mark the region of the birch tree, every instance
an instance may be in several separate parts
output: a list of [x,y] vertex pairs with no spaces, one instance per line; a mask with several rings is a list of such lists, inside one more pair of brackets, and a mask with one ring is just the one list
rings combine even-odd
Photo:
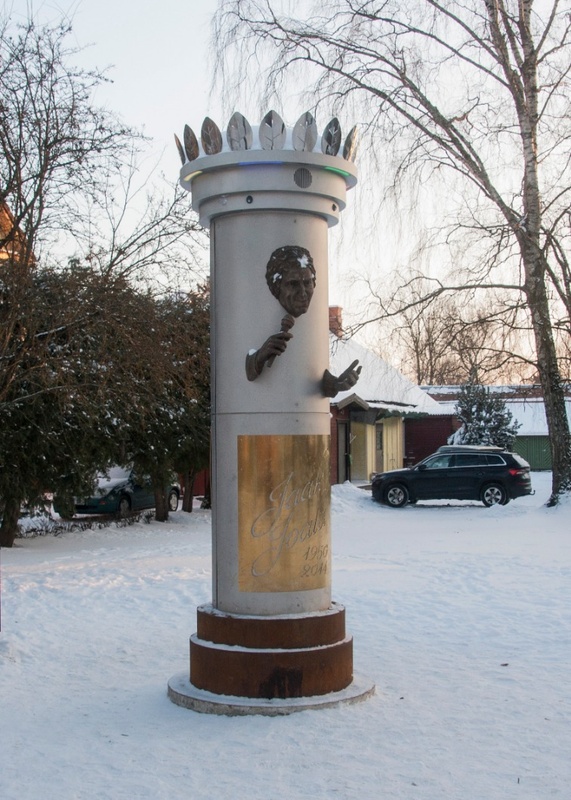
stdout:
[[536,365],[544,396],[553,460],[552,505],[571,488],[571,439],[556,344],[557,333],[568,340],[571,330],[571,273],[568,254],[571,231],[570,93],[571,23],[568,3],[550,0],[333,0],[320,5],[259,0],[224,0],[217,15],[215,33],[220,53],[220,67],[232,92],[231,76],[251,85],[266,64],[266,98],[285,93],[288,86],[305,86],[316,105],[353,115],[358,112],[370,137],[370,150],[382,158],[384,193],[404,185],[422,187],[425,193],[445,187],[448,215],[442,214],[441,231],[452,258],[454,245],[462,246],[465,261],[438,281],[429,297],[486,287],[520,296],[533,334]]

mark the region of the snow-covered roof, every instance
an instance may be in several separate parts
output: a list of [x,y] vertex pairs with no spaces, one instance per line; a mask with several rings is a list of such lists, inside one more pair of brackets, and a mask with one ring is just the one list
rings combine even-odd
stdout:
[[330,372],[339,376],[353,361],[358,360],[362,368],[358,383],[350,389],[337,395],[332,402],[342,408],[350,403],[354,403],[365,409],[377,409],[391,415],[442,415],[448,413],[425,392],[378,356],[355,341],[342,339],[330,334]]
[[[520,398],[505,401],[506,408],[510,411],[514,419],[521,424],[517,434],[519,436],[548,436],[548,431],[544,405],[542,398]],[[446,414],[455,414],[456,400],[448,400],[446,401],[439,401],[439,405],[444,409]],[[566,402],[567,415],[571,424],[571,397]]]
[[[517,400],[539,398],[540,400],[543,396],[540,384],[508,384],[504,385],[487,385],[486,387],[490,394],[499,395],[507,399],[515,399]],[[440,400],[454,399],[460,395],[462,389],[462,385],[424,385],[420,387],[435,399]],[[571,383],[564,383],[563,387],[565,394],[571,398]]]

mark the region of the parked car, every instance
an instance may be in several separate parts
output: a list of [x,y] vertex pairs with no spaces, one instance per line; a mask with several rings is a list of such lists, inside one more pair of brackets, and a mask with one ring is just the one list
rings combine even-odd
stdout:
[[440,447],[438,451],[413,467],[374,474],[372,478],[372,493],[375,501],[394,507],[400,507],[426,499],[446,499],[479,500],[486,506],[507,503],[512,499],[532,493],[529,464],[519,455],[496,447],[451,445]]
[[[126,517],[132,512],[155,507],[154,491],[148,478],[138,478],[131,468],[115,466],[110,468],[106,472],[98,473],[96,479],[97,483],[94,495],[84,498],[74,498],[74,512],[80,514],[115,514],[121,517]],[[177,511],[180,495],[179,485],[173,484],[168,487],[168,506],[171,511]],[[62,515],[67,512],[54,498],[54,510]]]

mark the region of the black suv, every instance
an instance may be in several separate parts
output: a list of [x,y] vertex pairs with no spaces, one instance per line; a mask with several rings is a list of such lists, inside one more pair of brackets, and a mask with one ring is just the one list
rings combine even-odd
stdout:
[[425,499],[447,499],[480,500],[487,506],[506,504],[512,499],[532,493],[529,464],[518,455],[495,447],[477,446],[451,446],[440,447],[436,453],[426,458],[414,467],[374,474],[372,478],[372,494],[375,501],[394,507],[399,507]]

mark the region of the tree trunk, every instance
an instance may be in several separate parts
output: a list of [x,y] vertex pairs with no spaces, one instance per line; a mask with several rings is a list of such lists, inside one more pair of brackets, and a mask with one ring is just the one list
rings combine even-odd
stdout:
[[571,439],[566,410],[565,393],[559,369],[550,321],[547,298],[544,290],[536,286],[528,294],[528,300],[531,313],[536,346],[538,371],[543,394],[551,450],[553,475],[552,492],[548,505],[555,505],[563,492],[571,491]]
[[552,459],[552,469],[553,473],[552,492],[548,505],[556,505],[562,492],[571,491],[571,436],[566,410],[565,394],[555,347],[545,280],[544,264],[536,249],[526,250],[522,248],[524,255],[524,265],[526,276],[526,297],[531,316],[536,348],[538,374],[542,388]]
[[168,501],[167,492],[162,485],[159,487],[155,485],[154,487],[155,503],[155,517],[156,521],[165,522],[168,520],[169,516]]
[[196,473],[192,470],[184,473],[183,478],[183,501],[182,510],[189,513],[193,512],[194,487],[195,477]]
[[8,497],[5,500],[2,522],[0,526],[0,547],[11,548],[18,532],[18,523],[21,503],[19,498]]

